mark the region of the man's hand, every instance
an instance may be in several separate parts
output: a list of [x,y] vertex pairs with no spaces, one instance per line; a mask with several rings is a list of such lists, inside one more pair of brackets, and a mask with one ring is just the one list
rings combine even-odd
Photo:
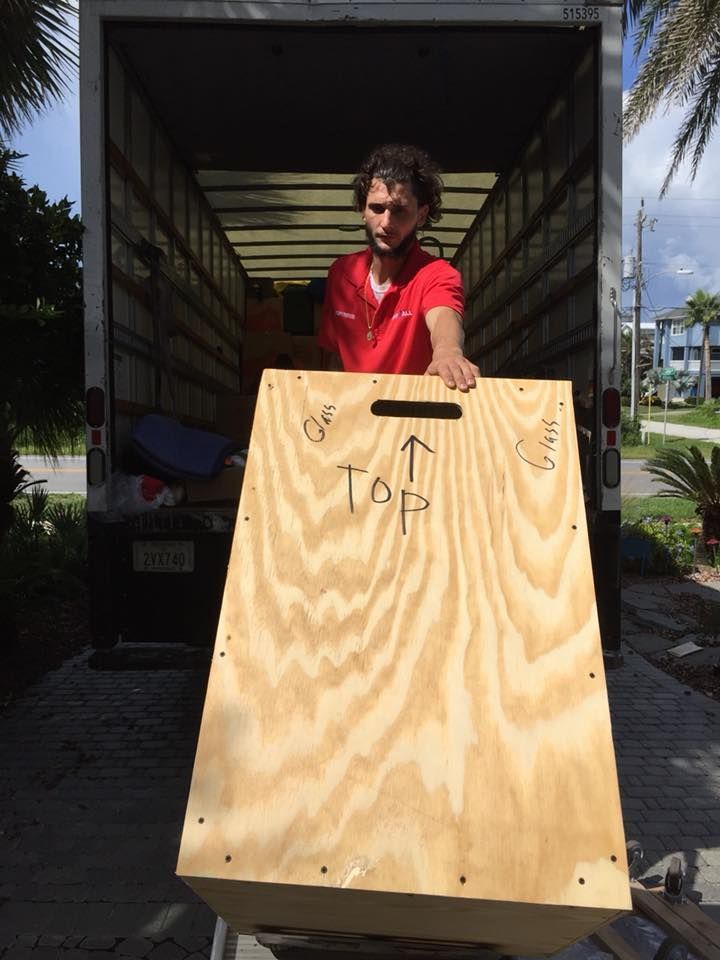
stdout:
[[459,347],[452,349],[439,349],[434,351],[433,359],[426,371],[426,375],[438,375],[450,389],[459,388],[463,393],[476,386],[475,378],[481,375],[478,367],[464,356]]
[[460,316],[452,309],[445,307],[434,307],[427,312],[426,322],[431,335],[433,350],[433,358],[425,373],[429,375],[438,375],[450,389],[459,388],[463,393],[476,386],[475,380],[480,374],[478,367],[464,356],[462,347],[464,339],[464,333]]

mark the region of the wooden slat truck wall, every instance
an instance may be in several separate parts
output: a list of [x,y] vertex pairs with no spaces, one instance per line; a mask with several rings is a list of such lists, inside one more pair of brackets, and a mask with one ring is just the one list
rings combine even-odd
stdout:
[[238,932],[281,929],[484,944],[506,953],[554,952],[630,908],[623,831],[597,620],[569,383],[482,379],[467,396],[448,390],[437,378],[266,370],[259,395],[177,871]]

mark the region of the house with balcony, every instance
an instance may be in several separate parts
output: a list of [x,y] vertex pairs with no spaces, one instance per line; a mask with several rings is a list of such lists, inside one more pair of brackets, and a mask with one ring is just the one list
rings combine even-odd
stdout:
[[[664,311],[657,316],[656,320],[653,361],[654,368],[671,367],[678,371],[678,375],[683,374],[697,377],[697,385],[690,391],[689,396],[704,396],[705,391],[702,358],[703,327],[697,324],[691,327],[685,327],[687,310],[684,306]],[[712,397],[720,396],[720,324],[710,325]]]

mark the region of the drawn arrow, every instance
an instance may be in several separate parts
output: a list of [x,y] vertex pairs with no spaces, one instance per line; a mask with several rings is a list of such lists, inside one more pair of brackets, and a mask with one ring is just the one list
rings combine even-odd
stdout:
[[422,441],[414,435],[411,435],[401,448],[401,452],[405,450],[409,445],[409,478],[410,482],[414,482],[414,459],[415,445],[418,444],[431,453],[435,452]]

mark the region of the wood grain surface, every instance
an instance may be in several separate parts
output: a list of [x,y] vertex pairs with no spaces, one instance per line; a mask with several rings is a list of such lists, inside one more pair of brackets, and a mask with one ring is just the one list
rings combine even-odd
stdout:
[[[525,953],[556,950],[630,908],[623,833],[569,383],[482,379],[467,396],[447,389],[438,378],[267,370],[261,384],[177,870],[236,930],[299,929],[491,943]],[[375,400],[451,404],[458,419],[411,415],[375,416]]]

